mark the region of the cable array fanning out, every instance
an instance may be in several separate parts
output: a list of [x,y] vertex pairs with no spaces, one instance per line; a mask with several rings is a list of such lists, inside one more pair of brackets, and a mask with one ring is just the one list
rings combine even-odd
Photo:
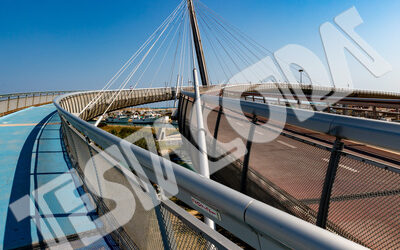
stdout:
[[[190,50],[193,42],[187,0],[182,0],[172,12],[150,36],[145,42],[128,60],[85,107],[79,115],[91,108],[102,99],[107,106],[106,110],[96,123],[96,127],[124,89],[131,89],[130,95],[136,88],[171,87],[179,88],[183,86],[193,86],[192,68],[199,66],[192,64],[197,62]],[[230,24],[200,1],[194,0],[194,6],[196,10],[198,23],[203,45],[205,60],[207,64],[208,74],[210,84],[229,84],[260,83],[277,79],[263,79],[262,71],[270,67],[263,59],[274,54],[273,53],[246,35],[237,28]],[[106,90],[117,89],[108,99],[104,101]],[[249,67],[258,63],[261,69],[255,70]]]

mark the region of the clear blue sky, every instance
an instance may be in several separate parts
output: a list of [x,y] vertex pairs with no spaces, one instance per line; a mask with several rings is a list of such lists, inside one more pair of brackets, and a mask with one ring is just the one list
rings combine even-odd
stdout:
[[[138,48],[178,4],[179,0],[126,0],[122,1],[100,0],[44,0],[40,1],[2,0],[0,4],[0,93],[7,93],[29,91],[89,89],[101,89],[107,81]],[[370,79],[369,73],[355,63],[355,87],[396,91],[400,91],[400,30],[400,1],[376,0],[339,0],[331,1],[321,0],[309,1],[281,0],[277,1],[259,0],[203,0],[203,2],[227,20],[273,52],[290,43],[302,45],[312,50],[324,61],[323,52],[318,28],[323,22],[332,21],[334,17],[354,5],[365,22],[356,31],[392,65],[394,70],[378,80]]]

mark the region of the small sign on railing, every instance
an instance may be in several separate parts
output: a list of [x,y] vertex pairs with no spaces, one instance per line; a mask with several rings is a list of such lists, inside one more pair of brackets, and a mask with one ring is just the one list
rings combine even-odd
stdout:
[[218,211],[207,204],[193,197],[191,197],[191,200],[194,205],[199,208],[203,211],[215,218],[218,218],[216,219],[221,220],[221,217],[219,212]]

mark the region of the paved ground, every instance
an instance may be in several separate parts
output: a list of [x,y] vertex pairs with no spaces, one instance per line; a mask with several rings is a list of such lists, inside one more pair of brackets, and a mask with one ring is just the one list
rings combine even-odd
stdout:
[[[8,249],[25,246],[66,236],[73,236],[77,234],[84,234],[84,238],[88,240],[98,233],[98,228],[103,225],[95,225],[92,220],[96,215],[90,207],[88,200],[84,198],[82,189],[77,187],[79,182],[75,174],[70,171],[71,167],[60,139],[60,119],[53,105],[29,108],[0,118],[0,236],[0,248]],[[9,204],[14,204],[22,218],[18,221],[9,208]],[[103,247],[108,248],[107,242],[102,239],[95,243],[97,247]],[[81,244],[74,242],[71,245],[80,246]],[[29,197],[31,199],[21,199],[25,197]]]

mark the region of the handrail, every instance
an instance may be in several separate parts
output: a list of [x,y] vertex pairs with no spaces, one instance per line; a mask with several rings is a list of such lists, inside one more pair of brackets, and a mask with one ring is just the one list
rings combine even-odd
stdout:
[[[217,223],[252,246],[259,249],[268,247],[306,249],[363,249],[362,246],[286,213],[263,203],[223,185],[199,175],[137,146],[130,144],[130,148],[142,166],[145,173],[150,180],[157,183],[155,171],[152,163],[154,159],[159,160],[162,169],[172,168],[179,190],[177,197],[188,205],[193,205],[191,199],[195,198],[214,208],[221,214],[220,219]],[[59,104],[61,100],[67,97],[71,98],[75,94],[66,94],[55,99],[54,103],[61,118],[66,121],[91,140],[103,148],[114,145],[118,146],[125,141],[92,125],[67,111]]]
[[0,97],[0,117],[26,108],[28,107],[47,104],[52,102],[54,98],[59,95],[72,92],[73,91],[49,91],[45,92],[27,92],[23,93],[1,94]]
[[43,91],[41,92],[26,92],[16,93],[4,94],[0,94],[0,99],[3,98],[13,97],[24,96],[29,95],[27,96],[36,95],[45,94],[47,95],[56,93],[58,94],[62,94],[75,92],[77,91]]
[[[259,116],[265,118],[269,118],[270,111],[279,114],[286,115],[286,123],[296,126],[319,132],[341,138],[360,142],[375,146],[381,147],[393,150],[400,151],[400,124],[377,120],[363,118],[344,116],[339,115],[294,108],[268,104],[244,101],[244,100],[206,95],[202,95],[202,100],[207,103],[211,103],[215,105],[223,104],[224,109],[237,111]],[[194,98],[194,93],[182,91],[182,94]],[[304,121],[299,121],[297,117],[311,117]],[[241,110],[237,110],[237,107],[241,107]]]

